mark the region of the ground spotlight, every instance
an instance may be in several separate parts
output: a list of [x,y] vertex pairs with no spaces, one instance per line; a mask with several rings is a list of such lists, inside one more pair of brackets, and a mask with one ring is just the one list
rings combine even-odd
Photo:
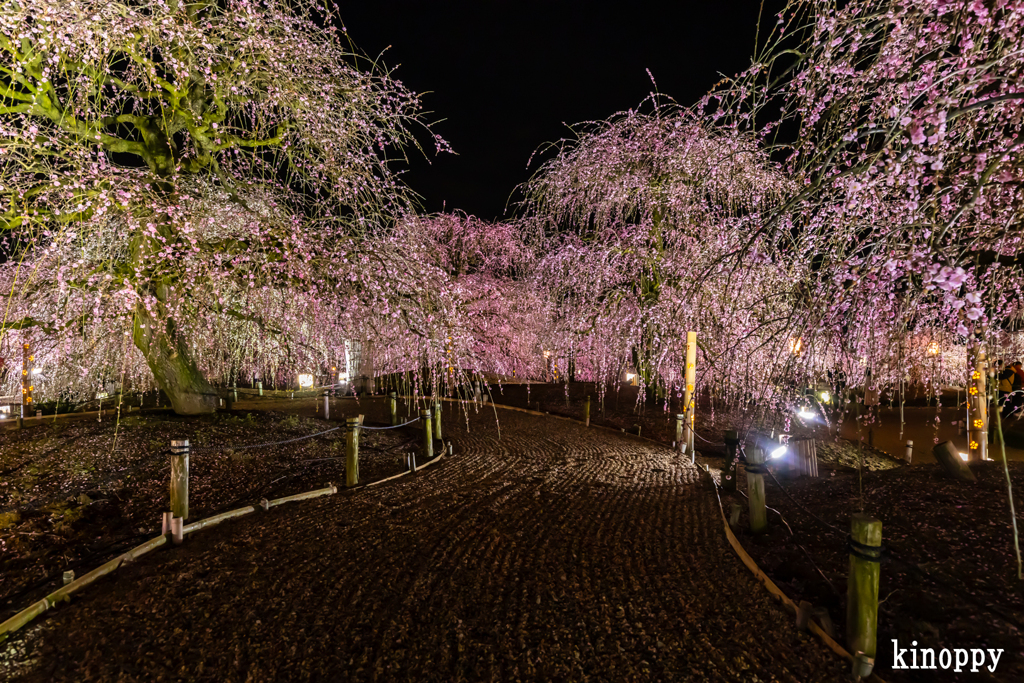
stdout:
[[787,450],[787,446],[783,444],[778,447],[770,452],[769,457],[771,459],[776,459],[783,456]]

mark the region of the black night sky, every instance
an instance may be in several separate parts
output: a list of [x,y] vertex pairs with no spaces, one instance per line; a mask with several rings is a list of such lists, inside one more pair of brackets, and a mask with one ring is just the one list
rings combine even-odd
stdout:
[[[638,105],[654,88],[645,70],[651,70],[660,92],[685,105],[692,104],[724,74],[731,75],[749,65],[761,3],[749,0],[708,3],[641,0],[618,3],[513,1],[509,0],[425,2],[382,0],[341,5],[341,15],[351,37],[363,52],[373,57],[383,52],[383,60],[410,89],[427,93],[424,103],[439,134],[450,142],[457,155],[414,157],[405,181],[422,196],[425,210],[460,209],[484,218],[501,217],[514,186],[526,180],[538,164],[526,165],[532,152],[543,143],[565,137],[565,124],[601,119]],[[764,5],[765,25],[770,27],[783,2],[771,0]]]

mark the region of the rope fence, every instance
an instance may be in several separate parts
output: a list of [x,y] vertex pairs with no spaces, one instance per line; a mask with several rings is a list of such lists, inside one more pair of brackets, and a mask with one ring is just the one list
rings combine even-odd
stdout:
[[812,512],[796,499],[769,468],[765,467],[775,484],[800,511],[823,527],[830,533],[843,540],[849,553],[870,562],[893,562],[916,573],[937,585],[956,591],[962,598],[1019,630],[1024,630],[1024,625],[1020,621],[997,606],[983,602],[968,594],[960,588],[928,572],[915,563],[903,559],[893,553],[891,546],[867,546],[856,541],[850,534],[827,522]]

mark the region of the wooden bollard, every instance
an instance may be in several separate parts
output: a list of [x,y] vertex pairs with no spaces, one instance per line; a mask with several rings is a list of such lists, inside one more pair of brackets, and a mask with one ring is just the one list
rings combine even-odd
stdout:
[[846,629],[848,650],[859,664],[859,675],[865,677],[870,674],[870,669],[864,674],[866,662],[873,662],[876,655],[877,625],[880,567],[882,555],[882,521],[861,513],[856,513],[852,516],[851,525]]
[[427,409],[420,411],[420,416],[423,427],[423,450],[424,460],[427,461],[433,457],[433,445],[431,411]]
[[183,518],[179,517],[173,517],[170,526],[170,531],[173,544],[180,545],[183,541]]
[[913,441],[909,439],[906,443],[905,460],[908,465],[912,463],[913,449]]
[[733,502],[731,506],[729,521],[730,526],[734,532],[739,532],[739,522],[742,509],[742,504]]
[[442,419],[441,402],[436,402],[433,410],[434,420],[433,428],[434,430],[433,439],[442,440]]
[[391,421],[391,425],[394,426],[399,424],[398,407],[397,392],[390,392],[389,397],[389,405]]
[[358,461],[359,439],[359,434],[362,416],[350,417],[346,419],[346,487],[352,487],[357,486],[359,482],[359,468]]
[[675,434],[676,436],[675,440],[676,448],[679,454],[685,454],[686,444],[684,429],[684,421],[687,415],[683,414],[675,414],[676,427]]
[[161,534],[164,535],[169,534],[171,526],[171,521],[173,518],[173,512],[167,511],[162,513],[162,530]]
[[746,468],[749,506],[750,529],[753,534],[761,534],[767,530],[767,520],[765,502],[765,495],[764,474],[766,470],[764,451],[761,447],[754,445],[748,456]]
[[590,416],[591,396],[587,395],[584,402],[584,418],[585,426],[589,427],[590,421]]
[[171,445],[171,456],[170,495],[171,511],[174,517],[178,517],[184,519],[188,518],[189,457],[190,453],[189,440],[172,440]]
[[738,431],[734,430],[725,430],[726,457],[726,461],[723,468],[721,485],[724,491],[735,492],[736,488],[736,466],[738,461],[739,441]]

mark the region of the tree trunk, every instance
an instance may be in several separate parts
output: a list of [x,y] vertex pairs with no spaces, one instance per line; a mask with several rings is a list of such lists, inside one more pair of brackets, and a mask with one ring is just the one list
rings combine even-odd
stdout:
[[164,324],[155,323],[149,312],[140,304],[137,309],[133,338],[135,344],[142,352],[152,372],[158,386],[167,394],[176,413],[180,415],[206,414],[215,412],[218,404],[218,396],[215,390],[207,381],[192,358],[185,340],[175,334],[173,320],[167,320]]

